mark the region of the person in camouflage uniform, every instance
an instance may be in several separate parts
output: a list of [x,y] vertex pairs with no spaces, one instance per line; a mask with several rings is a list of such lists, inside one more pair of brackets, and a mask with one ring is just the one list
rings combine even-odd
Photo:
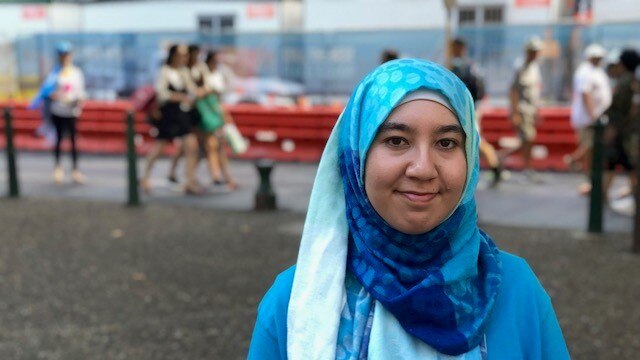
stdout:
[[640,82],[635,75],[635,71],[640,63],[640,56],[635,50],[627,49],[620,53],[617,63],[612,65],[610,73],[616,80],[616,86],[613,94],[612,103],[605,113],[609,117],[609,122],[605,131],[605,140],[606,148],[605,152],[606,166],[606,172],[604,180],[605,197],[612,182],[616,168],[621,167],[630,177],[633,188],[638,183],[633,170],[638,160],[638,130],[640,119],[638,111],[640,106]]
[[522,156],[524,172],[528,179],[534,182],[542,182],[541,178],[533,171],[531,164],[533,145],[537,134],[536,129],[539,119],[540,96],[542,85],[542,79],[539,66],[536,60],[543,44],[540,39],[536,37],[532,37],[525,45],[525,55],[524,62],[516,70],[509,94],[510,106],[510,120],[520,139],[520,145],[516,148],[500,154],[503,159],[512,153],[519,152]]

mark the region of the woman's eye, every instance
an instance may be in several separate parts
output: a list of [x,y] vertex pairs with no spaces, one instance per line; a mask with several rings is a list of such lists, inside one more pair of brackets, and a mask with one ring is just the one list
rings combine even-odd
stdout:
[[457,146],[457,142],[455,140],[451,139],[443,139],[438,141],[438,144],[441,148],[446,149],[453,149]]
[[389,145],[393,147],[398,147],[403,145],[407,143],[407,142],[404,138],[398,137],[390,137],[392,138],[388,138],[385,142]]

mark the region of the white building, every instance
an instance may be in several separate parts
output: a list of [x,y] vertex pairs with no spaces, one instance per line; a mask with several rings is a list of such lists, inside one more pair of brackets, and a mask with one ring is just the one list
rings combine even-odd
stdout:
[[[129,1],[106,1],[77,0],[73,1],[0,1],[0,37],[9,38],[37,33],[56,32],[186,32],[201,31],[247,33],[290,31],[320,32],[441,28],[445,25],[446,13],[443,0],[246,0],[173,1],[169,0]],[[636,0],[456,0],[458,7],[452,14],[453,26],[480,26],[490,24],[521,25],[530,24],[552,24],[571,20],[573,9],[568,7],[576,1],[584,8],[591,7],[593,24],[640,21],[640,1]]]
[[[304,0],[304,29],[311,32],[324,31],[437,28],[444,27],[446,20],[446,11],[443,0]],[[636,21],[640,21],[640,1],[636,0],[456,0],[457,8],[452,14],[452,22],[454,26],[476,26],[501,24],[508,25],[537,25],[567,22],[572,20],[574,9],[571,5],[585,9],[591,8],[591,20],[593,24]]]
[[88,33],[105,32],[114,33],[169,32],[256,33],[271,33],[281,31],[301,31],[302,9],[300,1],[254,1],[233,0],[211,1],[110,1],[90,2],[81,0],[73,2],[46,2],[22,1],[8,2],[0,1],[0,37],[11,38],[22,35],[62,32]]

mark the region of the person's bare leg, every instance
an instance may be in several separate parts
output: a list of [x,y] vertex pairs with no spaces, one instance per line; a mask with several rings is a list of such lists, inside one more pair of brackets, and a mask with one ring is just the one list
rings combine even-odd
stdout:
[[221,168],[219,154],[219,150],[220,144],[218,140],[214,134],[209,134],[206,142],[207,148],[208,163],[210,175],[213,182],[220,180],[221,174]]
[[491,169],[493,173],[493,180],[491,186],[496,187],[501,180],[502,176],[502,172],[501,163],[497,153],[494,147],[487,141],[481,137],[480,139],[479,148],[480,154],[487,162]]
[[585,175],[586,181],[578,186],[578,190],[579,194],[584,195],[588,195],[590,192],[592,187],[591,180],[591,169],[592,153],[591,148],[588,147],[584,154],[582,161],[583,174]]
[[490,167],[495,168],[500,165],[498,157],[495,148],[487,141],[481,136],[479,146],[480,155],[484,157]]
[[167,144],[167,140],[157,140],[147,154],[145,167],[142,179],[141,180],[141,186],[144,192],[148,193],[151,191],[150,178],[153,166],[155,162],[162,153]]
[[169,170],[167,178],[171,181],[174,182],[178,182],[177,178],[176,173],[180,158],[184,155],[184,150],[183,141],[182,139],[178,139],[178,147],[177,145],[178,150],[175,152],[171,158],[171,161]]
[[588,148],[580,144],[573,152],[564,156],[563,160],[570,169],[574,170],[578,170],[582,169],[583,160],[586,152]]
[[196,179],[196,174],[198,159],[198,141],[196,135],[192,134],[188,134],[183,137],[183,147],[184,155],[186,162],[186,175],[185,191],[192,193],[199,193],[202,191],[199,186]]
[[531,152],[532,152],[533,143],[530,141],[526,141],[522,143],[521,152],[523,160],[524,168],[526,170],[531,170],[531,160],[532,156]]
[[615,175],[616,174],[612,171],[605,171],[603,177],[603,200],[606,205],[609,201],[609,196],[608,196],[610,188],[613,182]]
[[225,151],[224,147],[221,142],[218,148],[218,152],[220,161],[220,167],[224,178],[227,183],[228,190],[236,190],[237,186],[232,177],[229,170],[229,163],[227,155]]

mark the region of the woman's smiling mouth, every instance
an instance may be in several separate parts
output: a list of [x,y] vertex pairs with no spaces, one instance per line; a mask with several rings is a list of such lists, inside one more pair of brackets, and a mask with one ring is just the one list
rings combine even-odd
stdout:
[[400,194],[410,201],[414,203],[421,204],[426,204],[430,202],[438,195],[438,192],[429,192],[407,191],[398,191],[399,195]]

